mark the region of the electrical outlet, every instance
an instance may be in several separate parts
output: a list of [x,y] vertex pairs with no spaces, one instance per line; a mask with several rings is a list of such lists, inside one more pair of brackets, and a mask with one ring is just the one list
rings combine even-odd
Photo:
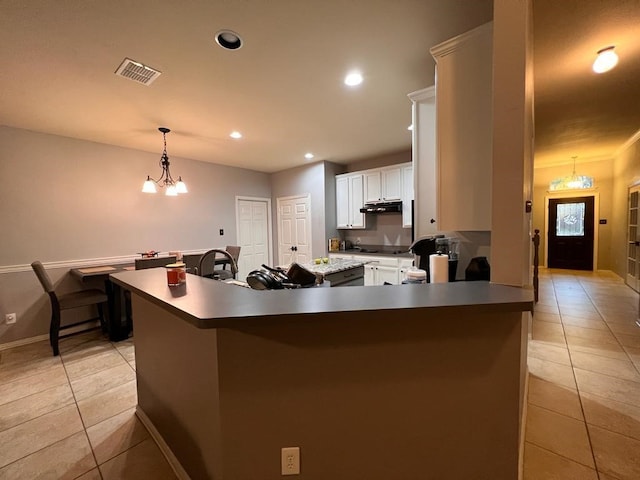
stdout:
[[224,230],[222,229],[219,230],[219,235],[222,236],[224,235]]
[[10,313],[5,315],[5,323],[8,324],[15,324],[17,320],[17,317],[16,313]]
[[281,449],[281,475],[296,475],[300,474],[300,447],[286,447]]

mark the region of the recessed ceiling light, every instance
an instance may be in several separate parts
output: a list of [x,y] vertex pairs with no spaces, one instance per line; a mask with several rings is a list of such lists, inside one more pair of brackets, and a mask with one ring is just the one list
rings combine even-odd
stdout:
[[222,47],[228,50],[235,50],[240,48],[243,44],[242,40],[238,34],[230,30],[221,30],[215,34],[215,39],[216,43]]
[[232,138],[237,139],[243,138],[241,133],[237,131],[232,131],[229,136]]
[[311,153],[309,152],[304,155],[304,157],[309,160],[310,160],[314,158],[314,155]]
[[603,73],[608,71],[612,69],[617,65],[618,61],[618,57],[614,50],[615,46],[610,46],[597,51],[597,57],[593,64],[592,68],[595,73]]
[[362,74],[358,71],[354,71],[347,74],[344,80],[344,83],[348,86],[357,86],[361,84],[363,80]]

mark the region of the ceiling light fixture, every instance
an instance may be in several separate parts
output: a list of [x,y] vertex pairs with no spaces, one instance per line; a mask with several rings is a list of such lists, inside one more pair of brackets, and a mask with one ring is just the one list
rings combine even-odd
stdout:
[[304,157],[308,160],[310,160],[314,158],[314,155],[311,153],[309,152],[304,155]]
[[346,75],[344,82],[347,86],[356,86],[360,85],[363,81],[363,77],[361,73],[357,71],[353,71]]
[[159,127],[158,129],[163,135],[164,147],[162,155],[159,163],[162,169],[162,175],[158,180],[154,180],[149,175],[143,185],[142,192],[147,193],[157,193],[156,186],[166,187],[165,195],[170,196],[176,196],[180,194],[188,192],[187,188],[180,176],[177,182],[173,180],[169,170],[170,164],[166,148],[166,134],[170,132],[170,129],[165,127]]
[[232,138],[237,139],[243,138],[241,133],[237,131],[232,131],[229,136]]
[[549,191],[563,190],[586,189],[593,188],[594,182],[594,178],[589,176],[576,174],[576,168],[575,168],[577,156],[573,156],[573,170],[571,175],[557,178],[552,180],[549,185]]
[[595,73],[603,73],[608,71],[612,69],[617,65],[618,61],[618,55],[614,52],[615,46],[610,46],[597,51],[597,57],[593,64],[592,68]]
[[215,38],[216,43],[223,48],[229,50],[236,50],[240,48],[243,44],[241,37],[236,33],[230,30],[222,30],[216,33]]

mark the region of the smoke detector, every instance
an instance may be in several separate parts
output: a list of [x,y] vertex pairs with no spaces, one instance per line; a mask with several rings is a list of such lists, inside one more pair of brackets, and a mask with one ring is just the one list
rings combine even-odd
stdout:
[[127,58],[125,58],[115,72],[116,76],[117,75],[148,86],[160,76],[161,72],[134,60]]

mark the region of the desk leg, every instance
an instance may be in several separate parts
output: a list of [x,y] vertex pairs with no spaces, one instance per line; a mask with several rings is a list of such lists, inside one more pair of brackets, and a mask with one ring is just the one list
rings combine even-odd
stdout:
[[125,302],[123,289],[118,285],[108,280],[105,283],[105,288],[108,298],[109,314],[108,318],[109,326],[109,339],[112,341],[120,341],[127,338],[130,330],[127,320],[123,321],[123,312],[126,316],[126,308],[122,309]]

